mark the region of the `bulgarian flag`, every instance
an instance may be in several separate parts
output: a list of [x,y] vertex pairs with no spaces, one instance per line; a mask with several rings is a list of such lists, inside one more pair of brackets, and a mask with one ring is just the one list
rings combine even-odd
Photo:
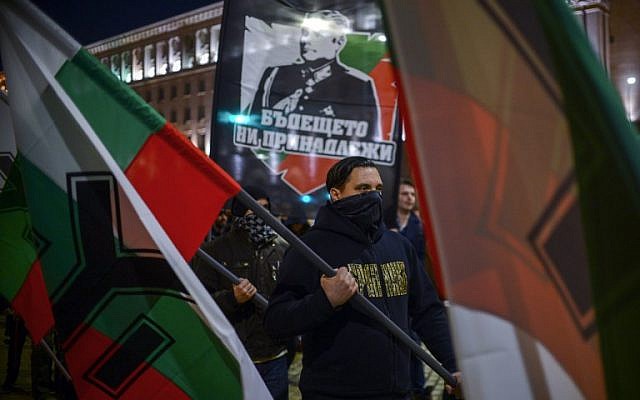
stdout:
[[402,2],[386,0],[384,7],[400,77],[401,95],[409,124],[408,144],[411,163],[432,224],[435,243],[450,301],[455,345],[467,399],[617,399],[637,397],[640,315],[640,149],[639,137],[628,122],[618,97],[564,0],[490,1],[415,0]]
[[54,322],[50,304],[43,278],[38,252],[37,239],[31,227],[20,171],[15,161],[16,148],[9,106],[4,93],[0,92],[0,253],[2,257],[0,264],[0,295],[5,297],[11,304],[12,309],[25,318],[25,323],[34,343],[38,343],[51,328]]
[[[55,325],[77,393],[81,399],[185,399],[189,398],[260,399],[270,396],[234,331],[185,261],[192,257],[224,202],[241,190],[237,184],[154,111],[41,12],[26,1],[3,1],[0,5],[0,44],[11,96],[11,110],[17,145],[16,165],[22,178],[34,236],[39,244],[37,253],[24,247],[23,259],[41,267],[47,294],[39,306],[52,308]],[[12,235],[23,233],[24,227],[17,222],[1,227]],[[13,293],[24,279],[23,275],[11,274]],[[28,320],[39,317],[27,311],[22,315]]]

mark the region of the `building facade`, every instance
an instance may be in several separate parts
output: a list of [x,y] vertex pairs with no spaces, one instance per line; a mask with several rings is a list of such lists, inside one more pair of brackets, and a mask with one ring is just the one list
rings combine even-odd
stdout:
[[146,101],[188,137],[191,142],[206,153],[210,154],[211,122],[214,76],[218,54],[222,13],[222,1],[211,5],[188,12],[87,46],[88,51],[95,55],[117,78],[128,84]]
[[[183,14],[86,46],[90,51],[120,79],[131,86],[143,98],[188,137],[191,142],[209,155],[210,151],[214,77],[219,48],[223,3],[219,2]],[[636,75],[638,52],[629,42],[638,35],[640,28],[626,28],[629,19],[637,22],[640,10],[640,4],[632,0],[565,0],[571,6],[603,64],[620,93],[630,120],[637,121],[638,113]],[[408,172],[408,166],[402,165],[403,172]]]

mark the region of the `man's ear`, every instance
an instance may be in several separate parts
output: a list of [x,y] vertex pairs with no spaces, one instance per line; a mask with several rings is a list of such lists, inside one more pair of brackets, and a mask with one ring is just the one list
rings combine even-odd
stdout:
[[330,194],[331,201],[332,203],[340,199],[341,195],[341,193],[339,189],[335,188],[331,188],[329,192]]

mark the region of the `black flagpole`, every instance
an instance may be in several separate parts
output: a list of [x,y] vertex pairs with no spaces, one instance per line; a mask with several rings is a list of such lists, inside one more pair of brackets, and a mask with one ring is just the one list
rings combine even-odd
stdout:
[[[358,292],[348,301],[356,305],[358,309],[366,315],[379,322],[404,344],[419,358],[443,378],[446,383],[452,387],[456,387],[457,381],[453,375],[448,371],[433,357],[428,353],[400,328],[368,300]],[[286,227],[265,208],[259,204],[242,188],[236,197],[243,204],[250,209],[261,218],[286,240],[289,244],[297,249],[301,253],[321,272],[325,275],[331,277],[336,276],[336,271]]]
[[[238,284],[240,282],[240,278],[224,267],[223,265],[208,254],[200,247],[197,251],[197,255],[203,259],[218,272],[234,284]],[[251,298],[256,304],[266,309],[268,302],[266,298],[259,293],[255,292],[257,293]]]

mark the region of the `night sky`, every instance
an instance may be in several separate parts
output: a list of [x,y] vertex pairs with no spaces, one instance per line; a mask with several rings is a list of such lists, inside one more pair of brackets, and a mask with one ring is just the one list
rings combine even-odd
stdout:
[[189,11],[196,9],[216,2],[209,0],[118,0],[98,1],[76,0],[33,0],[34,4],[47,14],[79,42],[84,46],[112,36]]
[[[118,34],[122,33],[189,11],[218,2],[209,0],[99,0],[32,0],[32,2],[48,15],[82,45],[87,45]],[[3,68],[0,59],[0,70]]]

